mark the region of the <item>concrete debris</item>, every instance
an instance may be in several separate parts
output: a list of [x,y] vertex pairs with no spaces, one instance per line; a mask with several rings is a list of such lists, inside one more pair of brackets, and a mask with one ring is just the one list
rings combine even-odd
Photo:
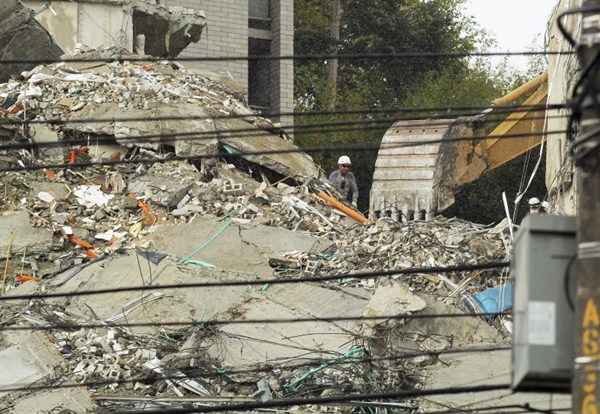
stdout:
[[[424,300],[410,291],[408,286],[398,283],[394,283],[390,286],[380,285],[375,291],[364,311],[362,316],[369,317],[379,317],[387,315],[399,315],[408,314],[421,311],[426,308],[426,304]],[[365,321],[366,326],[374,327],[382,322],[380,321]]]
[[[47,333],[54,356],[41,365],[5,337],[0,342],[0,357],[11,370],[1,384],[30,383],[52,384],[101,382],[65,399],[65,408],[81,413],[88,404],[117,411],[181,406],[181,396],[193,407],[216,403],[383,391],[420,386],[422,368],[439,362],[435,357],[365,361],[411,350],[431,352],[482,342],[501,343],[505,340],[499,328],[507,320],[475,318],[410,320],[410,314],[478,312],[477,293],[506,284],[505,275],[495,271],[463,272],[367,279],[347,277],[352,272],[479,263],[505,259],[508,245],[507,226],[488,227],[445,217],[404,223],[385,218],[363,225],[331,207],[330,197],[336,195],[310,157],[301,153],[258,155],[245,152],[297,149],[293,141],[269,122],[250,111],[239,93],[222,83],[172,64],[119,62],[105,65],[74,63],[38,67],[0,87],[0,117],[10,120],[66,119],[68,123],[36,123],[35,130],[3,124],[0,136],[5,143],[59,143],[67,148],[42,147],[29,151],[4,151],[0,162],[9,165],[32,165],[56,157],[67,164],[107,158],[129,162],[81,169],[65,168],[2,174],[4,196],[0,200],[0,265],[3,270],[0,294],[58,292],[242,280],[310,278],[304,283],[125,292],[42,301],[20,301],[0,309],[0,324],[44,326],[59,324],[74,327]],[[21,412],[47,394],[49,411],[62,394],[9,393],[10,407]],[[189,116],[196,119],[148,122],[112,120],[116,115],[126,117]],[[331,317],[395,316],[392,322],[330,321]],[[283,324],[236,322],[271,319],[313,318],[309,322]],[[168,159],[174,155],[215,155],[214,159],[190,162]],[[261,133],[261,140],[232,134],[231,127]],[[342,274],[344,278],[316,284],[312,277]],[[196,140],[186,142],[162,135],[191,133]],[[74,122],[89,117],[106,120],[92,123]],[[90,323],[103,325],[95,330],[76,326]],[[220,115],[241,115],[236,121],[223,120]],[[139,135],[154,135],[143,141]],[[146,326],[117,326],[140,323]],[[166,321],[180,325],[160,325]]]
[[0,215],[0,258],[5,258],[11,255],[38,254],[46,253],[52,247],[52,233],[45,229],[34,228],[27,211],[6,211]]
[[[0,117],[16,120],[26,119],[40,121],[59,118],[68,122],[59,124],[37,124],[55,132],[59,138],[59,143],[80,142],[72,147],[75,154],[66,155],[70,162],[81,158],[104,159],[108,155],[114,159],[159,156],[169,150],[180,156],[221,154],[225,155],[237,152],[263,152],[284,151],[282,154],[249,155],[243,157],[248,163],[273,172],[282,178],[289,177],[300,179],[319,176],[319,171],[309,156],[300,152],[284,153],[298,149],[284,133],[276,129],[271,122],[258,116],[246,106],[243,94],[220,82],[172,63],[117,62],[101,65],[84,63],[43,65],[21,75],[23,79],[0,85]],[[31,136],[36,132],[5,126],[13,134],[15,142],[36,141]],[[115,144],[130,148],[142,148],[150,152],[99,151],[97,147]],[[150,121],[127,121],[126,119],[143,119],[156,117],[173,119]],[[223,115],[243,115],[242,119],[222,119]],[[90,118],[104,121],[87,123],[78,121]],[[119,120],[113,120],[115,114],[119,114]],[[253,167],[256,172],[261,168]]]
[[[54,41],[51,35],[35,19],[33,10],[26,7],[18,0],[3,0],[0,6],[0,55],[6,60],[17,61],[28,61],[38,59],[46,59],[53,60],[58,58],[64,53]],[[0,82],[7,82],[11,76],[17,75],[23,71],[31,69],[34,65],[30,63],[14,63],[10,64],[3,64],[0,70]]]
[[[52,344],[42,333],[25,333],[18,335],[12,335],[2,338],[7,346],[0,351],[0,363],[2,367],[0,374],[0,388],[27,386],[53,374],[53,370],[59,366],[63,361],[60,355]],[[3,397],[5,393],[0,393],[0,397]]]
[[138,45],[139,53],[162,57],[176,57],[191,43],[196,43],[200,40],[202,32],[206,25],[206,17],[203,11],[178,7],[169,7],[159,4],[154,4],[144,1],[132,2],[133,34],[137,41],[143,35],[143,45]]
[[91,398],[90,394],[85,389],[79,388],[71,389],[37,392],[18,400],[9,412],[11,414],[31,414],[60,413],[67,414],[92,412],[96,407]]

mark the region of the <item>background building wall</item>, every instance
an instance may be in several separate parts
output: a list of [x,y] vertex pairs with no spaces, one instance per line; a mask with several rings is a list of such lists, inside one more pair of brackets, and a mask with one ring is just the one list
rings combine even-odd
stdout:
[[[294,55],[294,4],[293,0],[272,0],[271,6],[272,10],[272,24],[271,28],[273,35],[271,50],[273,56]],[[272,65],[271,112],[281,113],[284,112],[292,112],[294,108],[294,60],[275,60]],[[280,119],[283,124],[293,124],[293,119],[289,117],[286,119]]]
[[[207,26],[202,34],[200,42],[191,45],[179,56],[196,56],[207,57],[230,56],[246,56],[248,52],[249,31],[248,26],[248,0],[163,0],[163,4],[170,6],[177,6],[204,10],[207,20]],[[248,84],[248,61],[235,61],[233,62],[185,62],[186,66],[222,73],[229,73],[247,92]]]

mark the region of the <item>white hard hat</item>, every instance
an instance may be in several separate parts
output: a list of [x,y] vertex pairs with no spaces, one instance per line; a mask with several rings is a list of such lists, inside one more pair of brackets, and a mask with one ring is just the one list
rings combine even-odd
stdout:
[[343,156],[341,156],[338,160],[338,165],[351,165],[351,161],[349,157],[345,155]]
[[529,199],[528,204],[531,206],[535,206],[540,205],[540,200],[538,198],[534,197]]

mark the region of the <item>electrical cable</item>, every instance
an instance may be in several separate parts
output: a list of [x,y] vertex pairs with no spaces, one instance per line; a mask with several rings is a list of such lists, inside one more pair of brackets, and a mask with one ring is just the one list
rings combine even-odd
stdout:
[[314,60],[318,61],[335,59],[339,61],[368,60],[387,60],[433,58],[458,58],[481,57],[506,57],[539,56],[570,55],[574,52],[554,51],[515,51],[511,52],[493,51],[491,52],[415,52],[381,53],[337,54],[275,55],[217,56],[181,56],[172,58],[139,56],[135,55],[102,58],[68,57],[56,59],[0,59],[0,65],[29,64],[39,65],[44,64],[71,63],[88,63],[137,62],[148,63],[171,62],[225,62],[248,61],[281,61],[285,60],[302,61],[309,61]]
[[[350,358],[346,360],[334,358],[330,359],[320,358],[309,362],[280,366],[282,365],[275,366],[268,363],[259,368],[232,370],[224,368],[215,369],[209,372],[203,371],[201,374],[202,378],[209,378],[230,377],[236,375],[256,374],[270,372],[276,369],[294,370],[302,368],[318,367],[326,363],[328,367],[340,365],[364,363],[400,361],[425,356],[430,356],[437,357],[443,355],[466,354],[510,351],[512,347],[485,347],[477,348],[456,349],[451,349],[440,351],[412,352],[389,356],[382,357],[360,358]],[[72,383],[48,385],[36,385],[0,388],[0,393],[9,392],[33,391],[76,388],[85,387],[98,387],[116,384],[120,385],[140,382],[170,380],[182,379],[181,375],[175,376],[154,376],[145,376],[126,379],[80,382],[82,383]]]
[[[447,139],[414,141],[396,144],[368,145],[339,145],[275,150],[253,151],[236,151],[235,153],[201,154],[186,156],[171,156],[167,158],[158,159],[152,158],[95,161],[71,163],[41,164],[0,168],[0,172],[8,172],[31,171],[49,169],[60,169],[67,168],[71,169],[82,168],[88,168],[94,166],[108,166],[132,164],[146,164],[165,163],[177,161],[200,161],[204,159],[213,159],[225,157],[242,158],[250,156],[285,154],[301,153],[310,154],[339,151],[346,151],[365,152],[378,151],[382,149],[390,149],[416,147],[452,142],[473,142],[494,139],[518,139],[540,135],[529,133],[481,136],[461,137]],[[549,131],[543,133],[544,136],[565,134],[567,130]],[[178,134],[163,134],[162,137],[167,138],[175,136]],[[357,131],[365,131],[369,128],[358,128]],[[377,130],[382,130],[381,126]]]
[[190,414],[195,413],[249,411],[262,409],[314,405],[326,405],[356,401],[412,398],[441,395],[452,395],[470,393],[476,393],[492,391],[506,390],[510,389],[510,384],[491,384],[466,387],[453,387],[433,389],[407,390],[373,393],[350,394],[326,397],[305,398],[274,400],[263,402],[257,402],[236,404],[232,404],[217,406],[208,406],[189,408],[163,409],[155,410],[138,410],[116,411],[120,413],[137,414]]
[[[365,130],[386,129],[392,129],[400,120],[390,119],[380,120],[344,121],[337,122],[295,125],[287,125],[270,128],[255,127],[251,128],[221,129],[180,132],[169,134],[170,142],[177,141],[213,141],[222,134],[227,134],[224,138],[231,138],[230,133],[235,137],[246,138],[253,138],[276,135],[281,132],[290,133],[297,135],[306,135],[310,133],[320,133],[354,131],[354,129],[326,129],[324,128],[364,125]],[[24,143],[16,143],[0,145],[0,151],[26,149],[34,149],[63,147],[81,145],[88,145],[117,144],[124,145],[129,143],[136,144],[140,142],[151,141],[164,137],[166,134],[144,134],[146,135],[128,136],[116,138],[109,136],[94,136],[62,140],[56,142]],[[475,122],[469,118],[436,122],[403,123],[397,128],[411,128],[450,127],[457,124],[467,124]],[[476,124],[496,123],[503,122],[505,118],[476,120]],[[568,115],[560,115],[547,117],[551,119],[568,118]],[[530,120],[548,119],[546,116],[526,118]],[[382,124],[380,129],[372,125]],[[152,118],[148,118],[148,123],[155,120]],[[416,121],[415,118],[406,121]],[[309,131],[316,128],[318,131]],[[533,133],[530,137],[534,137]],[[207,136],[203,139],[199,138]]]
[[[600,128],[596,127],[587,132],[582,136],[574,139],[572,135],[573,130],[573,126],[576,122],[581,124],[581,119],[585,108],[583,104],[589,97],[592,103],[589,109],[595,110],[600,116],[600,101],[598,98],[598,91],[595,85],[596,78],[600,70],[600,51],[597,51],[587,64],[579,77],[573,90],[572,114],[568,122],[568,140],[571,144],[569,150],[570,156],[574,161],[576,166],[580,167],[584,166],[586,160],[590,154],[595,153],[600,146]],[[581,46],[568,31],[564,25],[563,19],[570,15],[592,13],[596,13],[600,11],[600,7],[596,6],[587,6],[568,10],[559,15],[557,21],[559,29],[569,44],[576,50],[580,50]]]
[[[566,17],[570,15],[581,14],[589,12],[596,12],[600,11],[600,7],[596,6],[589,6],[585,7],[570,9],[560,14],[557,18],[557,26],[559,30],[563,36],[571,46],[576,49],[578,45],[578,43],[571,35],[564,25],[563,20]],[[568,54],[573,54],[573,52],[562,52]]]
[[[489,406],[474,408],[458,408],[443,410],[421,412],[418,414],[449,414],[472,413],[481,413],[491,411],[495,412],[491,414],[525,414],[535,412],[540,412],[539,410],[526,404],[514,404],[510,405]],[[364,403],[357,402],[357,405],[370,406],[385,408],[395,408],[392,404],[387,403],[369,402],[362,402]],[[570,411],[571,407],[565,407],[551,410],[554,412]],[[496,411],[499,410],[510,410],[513,409],[517,410],[521,408],[521,411]]]
[[501,312],[485,313],[464,313],[430,314],[391,315],[373,316],[342,316],[299,318],[269,319],[234,319],[230,320],[224,319],[188,321],[164,321],[156,322],[114,323],[110,322],[83,324],[76,324],[68,323],[43,326],[0,326],[0,332],[17,331],[47,331],[81,329],[127,328],[158,327],[192,327],[238,325],[285,324],[289,324],[313,322],[334,322],[367,321],[408,320],[449,319],[475,318],[478,317],[493,317],[506,314]]
[[335,281],[346,279],[375,279],[398,275],[414,275],[444,273],[467,271],[487,270],[508,267],[511,262],[493,262],[470,265],[466,264],[451,266],[442,266],[403,268],[387,270],[335,274],[320,276],[283,279],[235,280],[212,282],[201,282],[197,283],[136,286],[67,292],[61,292],[32,295],[22,295],[0,296],[0,302],[20,300],[33,300],[74,297],[127,292],[168,290],[175,289],[204,288],[272,285],[291,284],[316,282]]
[[[424,113],[428,112],[439,113],[436,117],[443,119],[450,117],[456,118],[462,116],[480,115],[482,111],[493,109],[495,114],[517,112],[527,112],[539,110],[550,111],[570,108],[566,102],[561,104],[525,105],[481,106],[432,107],[405,107],[382,109],[369,109],[301,112],[294,111],[290,112],[278,112],[258,114],[202,115],[173,115],[152,117],[152,121],[185,120],[214,120],[245,119],[257,117],[268,118],[299,117],[357,115],[373,115],[411,113]],[[115,117],[105,118],[77,118],[68,120],[60,118],[21,120],[13,118],[0,118],[0,125],[47,124],[56,124],[69,123],[74,124],[83,123],[118,122],[142,122],[148,120],[148,117]]]

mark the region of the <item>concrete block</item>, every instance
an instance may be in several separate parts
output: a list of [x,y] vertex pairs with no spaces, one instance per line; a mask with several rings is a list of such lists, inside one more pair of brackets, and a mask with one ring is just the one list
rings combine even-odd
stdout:
[[14,212],[7,212],[0,215],[0,258],[5,258],[10,244],[12,254],[22,252],[25,248],[29,252],[42,252],[47,250],[52,243],[52,234],[45,229],[33,227],[30,222],[29,215],[26,211],[18,211]]
[[[35,332],[24,332],[17,334],[7,336],[8,347],[0,351],[0,388],[27,386],[46,377],[52,373],[53,369],[63,361],[62,357],[55,348],[46,338],[43,333]],[[0,397],[4,394],[0,392]]]
[[12,414],[31,414],[57,412],[65,413],[68,412],[82,413],[89,412],[97,408],[91,399],[89,392],[83,388],[70,389],[47,391],[35,393],[24,398],[17,400],[14,407],[10,412]]

